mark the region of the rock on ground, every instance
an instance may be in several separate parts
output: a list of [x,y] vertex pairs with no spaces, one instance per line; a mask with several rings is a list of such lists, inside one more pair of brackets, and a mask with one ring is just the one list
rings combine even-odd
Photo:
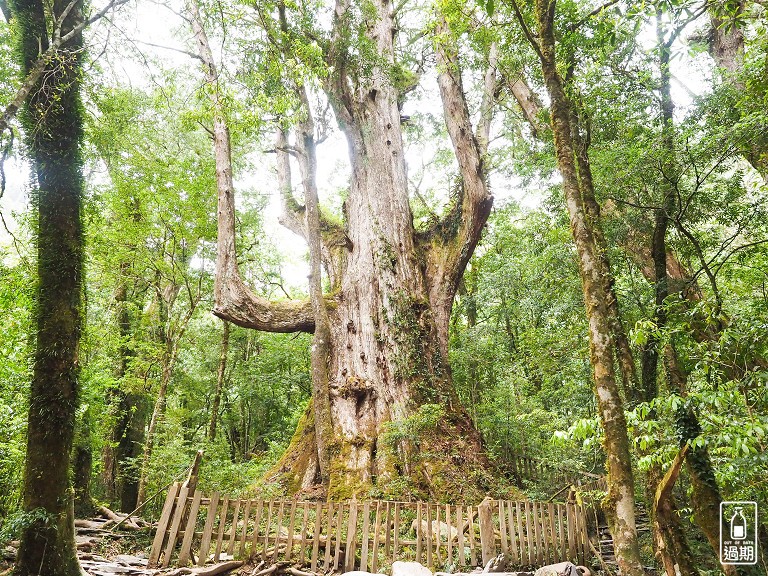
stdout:
[[417,562],[413,562],[395,561],[392,565],[392,576],[432,576],[432,572],[421,564]]
[[537,570],[536,571],[534,576],[587,576],[590,572],[586,570],[587,574],[583,574],[580,568],[570,562],[560,562],[562,563],[553,564],[542,567]]

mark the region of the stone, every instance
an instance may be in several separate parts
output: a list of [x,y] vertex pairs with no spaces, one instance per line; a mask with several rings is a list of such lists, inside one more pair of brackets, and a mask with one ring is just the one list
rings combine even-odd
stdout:
[[127,555],[119,555],[115,557],[114,561],[120,564],[128,566],[133,566],[146,567],[149,561],[145,558],[141,558],[137,556]]
[[417,562],[413,562],[395,561],[392,565],[392,576],[433,576],[430,570]]
[[544,566],[536,570],[534,576],[583,576],[579,568],[571,562],[562,562],[545,566]]
[[513,560],[510,554],[506,553],[501,553],[490,560],[483,569],[483,573],[506,573],[508,567],[512,566]]
[[342,576],[386,576],[386,575],[379,573],[372,573],[364,571],[356,570],[352,571],[351,571],[343,573]]
[[437,541],[438,533],[441,540],[446,541],[450,538],[455,543],[458,539],[458,529],[445,523],[446,522],[432,521],[428,524],[426,520],[421,520],[420,531],[418,529],[419,527],[418,520],[414,519],[411,525],[411,530],[415,533],[420,533],[424,541],[427,541],[427,535],[429,530],[431,530],[432,539]]

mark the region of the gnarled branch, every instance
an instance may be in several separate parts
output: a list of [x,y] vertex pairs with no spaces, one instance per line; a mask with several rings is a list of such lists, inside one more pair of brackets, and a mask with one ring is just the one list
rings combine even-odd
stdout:
[[244,283],[239,272],[236,254],[236,242],[234,190],[232,178],[231,148],[229,132],[221,100],[218,72],[200,16],[197,2],[193,0],[190,4],[192,15],[191,22],[201,60],[204,62],[206,79],[210,86],[210,96],[214,111],[213,127],[218,199],[218,228],[214,314],[240,326],[274,332],[292,332],[299,331],[312,332],[314,328],[314,317],[309,300],[275,302],[256,296]]
[[541,113],[543,105],[539,97],[530,87],[524,77],[521,74],[514,77],[510,76],[504,76],[504,83],[510,92],[520,108],[526,120],[530,126],[534,137],[539,138],[549,130],[549,126],[541,120]]
[[[462,82],[457,50],[445,18],[441,17],[436,29],[436,34],[440,39],[437,49],[438,81],[443,106],[446,125],[460,169],[461,177],[461,188],[456,209],[451,211],[446,218],[455,221],[455,226],[445,221],[439,226],[443,233],[432,235],[427,257],[428,275],[430,279],[430,299],[436,314],[439,332],[446,337],[441,339],[441,346],[447,354],[447,328],[448,316],[458,283],[479,239],[490,212],[493,200],[486,183],[482,148],[474,134]],[[481,130],[487,142],[487,128],[482,126],[490,124],[490,99],[495,91],[495,63],[492,58],[485,82],[485,108],[481,125]]]

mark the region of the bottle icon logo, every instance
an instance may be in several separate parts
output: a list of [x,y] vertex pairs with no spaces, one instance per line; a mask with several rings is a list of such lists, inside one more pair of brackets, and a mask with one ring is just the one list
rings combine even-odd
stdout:
[[746,539],[747,526],[742,507],[736,507],[735,511],[730,522],[730,534],[732,539],[737,540],[742,540]]
[[720,560],[723,565],[755,565],[758,561],[759,554],[757,533],[758,522],[757,503],[753,501],[722,501],[720,505]]

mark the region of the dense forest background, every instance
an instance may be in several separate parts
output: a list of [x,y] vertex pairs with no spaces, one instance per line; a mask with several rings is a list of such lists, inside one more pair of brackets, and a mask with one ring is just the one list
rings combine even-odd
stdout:
[[[458,76],[476,133],[485,187],[495,197],[480,238],[457,280],[448,323],[448,382],[482,441],[492,482],[472,467],[464,479],[484,492],[549,499],[558,489],[547,476],[523,481],[512,472],[515,455],[535,457],[555,471],[605,473],[605,435],[594,385],[595,356],[590,354],[591,305],[572,218],[563,199],[564,172],[554,79],[567,97],[582,198],[592,189],[595,210],[587,214],[599,258],[611,264],[605,293],[618,302],[620,331],[612,331],[617,363],[610,368],[620,388],[637,500],[652,511],[655,488],[684,446],[707,462],[722,499],[768,502],[768,37],[765,5],[761,0],[616,2],[560,1],[547,22],[540,3],[445,1],[435,3],[402,2],[393,8],[397,36],[385,76],[398,102],[412,223],[417,234],[438,234],[461,220],[469,186],[463,158],[439,101],[447,69]],[[82,145],[84,252],[79,390],[71,474],[79,513],[99,502],[127,512],[150,497],[143,515],[157,514],[165,486],[184,475],[197,450],[204,451],[199,485],[205,490],[272,496],[301,489],[282,478],[284,456],[313,399],[312,334],[259,331],[213,316],[217,250],[217,191],[214,125],[223,111],[230,131],[236,199],[237,262],[241,276],[256,294],[277,301],[310,299],[310,255],[301,236],[276,232],[286,175],[302,205],[309,202],[299,153],[279,137],[306,135],[308,116],[319,162],[320,229],[333,231],[346,226],[351,170],[333,91],[333,6],[256,0],[200,5],[219,71],[215,91],[197,50],[187,6],[122,2],[88,29],[80,73],[84,126]],[[2,137],[3,229],[0,246],[0,542],[16,538],[30,518],[23,506],[25,446],[35,343],[37,200],[25,164],[30,130],[24,119],[7,122]],[[701,471],[692,460],[674,485],[675,512],[701,570],[719,570],[695,496]],[[385,423],[379,445],[420,444],[449,417],[445,401],[424,395],[407,416]],[[377,17],[375,3],[344,4],[352,21],[343,45],[356,82],[382,67],[375,45],[365,39]],[[12,17],[0,23],[0,102],[11,102],[25,76],[16,63],[20,27]],[[386,486],[370,483],[364,495],[454,501],[462,497],[450,487],[401,475]],[[332,261],[323,251],[325,291],[338,292]],[[644,562],[653,563],[655,540],[640,541]],[[145,24],[153,10],[166,25]],[[553,62],[548,61],[548,29],[552,27]]]

